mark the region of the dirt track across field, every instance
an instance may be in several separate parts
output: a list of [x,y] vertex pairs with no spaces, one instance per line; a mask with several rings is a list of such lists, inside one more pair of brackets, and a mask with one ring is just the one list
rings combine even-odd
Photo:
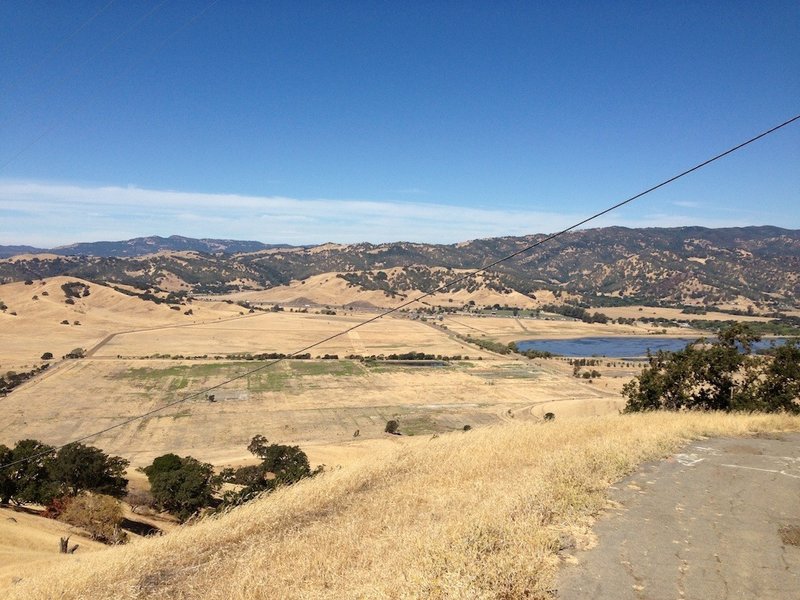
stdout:
[[558,599],[613,598],[617,600],[710,600],[737,599],[780,600],[800,598],[800,549],[796,535],[800,526],[800,434],[781,434],[757,438],[717,439],[694,443],[664,462],[647,464],[613,488],[612,499],[616,508],[598,522],[595,529],[599,544],[591,550],[568,557],[558,585]]

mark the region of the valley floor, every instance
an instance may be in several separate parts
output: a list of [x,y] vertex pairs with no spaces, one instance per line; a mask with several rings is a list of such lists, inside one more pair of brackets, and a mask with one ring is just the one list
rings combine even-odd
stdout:
[[[247,354],[290,353],[353,326],[376,313],[317,314],[284,311],[247,313],[233,304],[194,301],[191,316],[90,283],[91,295],[65,305],[61,286],[67,277],[27,286],[21,283],[2,286],[2,294],[17,315],[0,315],[0,362],[19,371],[44,362],[36,359],[45,350],[55,354],[48,370],[1,398],[0,443],[11,445],[25,437],[58,445],[234,378],[242,377],[213,391],[213,399],[205,394],[92,439],[91,444],[131,460],[134,467],[148,464],[154,457],[167,452],[189,455],[218,466],[238,464],[251,458],[245,448],[252,435],[263,434],[273,442],[300,444],[314,462],[337,466],[377,448],[403,444],[408,436],[427,435],[512,420],[537,420],[547,412],[565,416],[613,414],[622,407],[621,385],[638,372],[638,364],[606,361],[594,368],[603,375],[590,381],[576,377],[565,359],[531,360],[512,354],[500,356],[465,339],[471,338],[502,343],[534,337],[648,334],[646,327],[587,324],[571,321],[452,315],[426,322],[408,315],[387,317],[314,348],[312,356],[337,355],[337,360],[288,360],[247,375],[267,363],[243,359]],[[382,361],[371,363],[345,357],[399,354],[417,352],[461,358],[438,366],[414,366]],[[387,437],[383,431],[388,419],[399,420],[404,438]],[[58,357],[75,346],[86,349],[86,358],[66,361]]]

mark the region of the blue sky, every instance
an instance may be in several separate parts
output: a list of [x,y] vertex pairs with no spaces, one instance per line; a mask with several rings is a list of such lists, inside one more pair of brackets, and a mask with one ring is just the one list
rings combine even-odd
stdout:
[[[0,4],[0,243],[48,246],[83,241],[174,234],[297,243],[412,240],[434,242],[554,231],[635,193],[800,112],[800,5],[796,2],[233,2],[186,1],[44,2],[13,0]],[[800,122],[597,223],[641,226],[770,224],[800,228]]]

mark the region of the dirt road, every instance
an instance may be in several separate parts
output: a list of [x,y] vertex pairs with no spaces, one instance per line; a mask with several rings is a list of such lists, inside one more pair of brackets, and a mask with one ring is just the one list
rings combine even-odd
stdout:
[[613,488],[611,498],[619,506],[599,520],[595,528],[599,544],[589,551],[576,553],[578,564],[564,567],[558,584],[558,598],[565,600],[594,599],[635,600],[800,599],[800,546],[800,496],[800,434],[785,434],[745,439],[714,439],[692,444],[665,462],[648,464]]

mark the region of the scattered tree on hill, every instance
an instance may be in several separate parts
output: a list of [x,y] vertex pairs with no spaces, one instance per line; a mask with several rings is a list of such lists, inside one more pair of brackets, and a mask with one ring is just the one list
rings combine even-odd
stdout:
[[551,421],[555,419],[555,414],[551,412],[547,412],[546,414],[545,412],[544,419],[546,421]]
[[255,435],[246,449],[262,460],[261,464],[242,467],[236,470],[227,470],[221,475],[221,479],[244,486],[240,491],[226,494],[225,500],[227,504],[239,504],[249,500],[260,493],[270,491],[279,486],[290,485],[305,478],[313,476],[324,470],[322,466],[312,470],[306,454],[297,446],[293,446],[271,443],[262,435]]
[[46,352],[41,356],[41,360],[52,360],[53,358],[53,354],[50,352]]
[[4,375],[0,376],[0,395],[5,395],[17,387],[33,377],[49,368],[49,364],[43,364],[33,368],[29,371],[20,372],[12,371],[7,371]]
[[11,501],[17,504],[33,503],[46,504],[57,495],[57,489],[52,483],[48,471],[48,465],[53,447],[32,439],[25,439],[17,442],[9,456],[7,448],[4,452],[5,456],[4,465],[18,461],[24,461],[1,470],[0,475],[2,483],[4,503]]
[[745,324],[735,324],[721,331],[714,342],[699,340],[676,352],[662,352],[649,356],[648,364],[637,377],[625,385],[622,393],[627,399],[625,412],[636,412],[652,410],[739,410],[773,412],[785,411],[795,413],[800,412],[800,365],[800,348],[794,340],[774,349],[771,356],[755,356],[751,354],[752,344],[759,339]]
[[101,494],[117,497],[123,496],[126,492],[128,480],[123,475],[130,462],[117,456],[109,456],[97,448],[77,443],[62,446],[55,455],[48,463],[49,476],[54,484],[58,486],[59,493],[75,496],[84,491],[90,491]]
[[274,475],[270,488],[279,485],[289,485],[313,474],[307,456],[299,447],[279,444],[270,444],[264,436],[257,434],[251,441],[247,448],[253,454],[263,460],[259,467],[263,473],[270,473]]
[[396,420],[389,420],[386,424],[385,428],[385,432],[394,435],[399,435],[399,422]]
[[213,503],[213,494],[219,485],[214,477],[212,465],[201,462],[190,456],[182,458],[174,454],[170,453],[156,458],[151,465],[143,469],[149,480],[152,494],[157,504],[163,509],[184,520]]
[[80,282],[68,282],[61,285],[61,287],[67,299],[85,297],[90,295],[89,286]]
[[17,442],[13,449],[0,445],[0,464],[18,463],[0,470],[0,500],[4,503],[13,502],[17,504],[34,503],[48,505],[56,498],[65,496],[73,497],[83,491],[89,491],[119,496],[124,495],[127,481],[122,475],[129,462],[118,457],[110,457],[97,448],[76,444],[68,444],[55,453],[53,447],[32,439],[25,439]]
[[[0,469],[0,503],[4,504],[8,504],[13,496],[16,488],[9,468]],[[0,445],[0,465],[6,465],[13,461],[13,450],[4,445]]]

